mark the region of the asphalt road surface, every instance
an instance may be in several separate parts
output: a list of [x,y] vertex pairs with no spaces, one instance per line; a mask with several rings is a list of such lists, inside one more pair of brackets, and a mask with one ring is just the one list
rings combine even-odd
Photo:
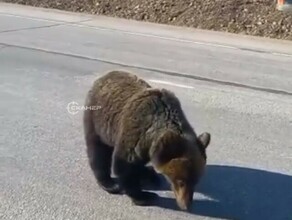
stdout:
[[[114,19],[81,15],[9,5],[0,3],[0,95],[1,99],[0,112],[1,123],[0,152],[0,219],[27,220],[75,219],[82,220],[98,219],[102,220],[175,219],[207,219],[292,220],[292,42],[287,42],[237,36]],[[161,207],[138,207],[132,205],[126,196],[110,195],[99,189],[88,166],[82,132],[82,111],[72,112],[66,106],[71,102],[75,102],[82,106],[87,91],[95,78],[112,69],[123,69],[133,72],[147,80],[154,86],[167,88],[175,92],[180,99],[187,116],[198,133],[208,130],[212,135],[212,142],[208,149],[208,163],[207,172],[194,196],[195,201],[190,214],[177,210],[172,193],[166,187],[156,192],[161,196]]]

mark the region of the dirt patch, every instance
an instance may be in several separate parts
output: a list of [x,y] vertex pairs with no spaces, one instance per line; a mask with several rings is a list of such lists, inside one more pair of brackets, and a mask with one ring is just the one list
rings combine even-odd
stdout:
[[4,2],[16,3],[41,7],[58,9],[79,12],[85,12],[93,14],[98,14],[116,17],[146,21],[166,24],[192,27],[220,31],[227,31],[233,33],[237,33],[275,38],[281,39],[292,40],[292,16],[276,10],[276,0],[1,0]]

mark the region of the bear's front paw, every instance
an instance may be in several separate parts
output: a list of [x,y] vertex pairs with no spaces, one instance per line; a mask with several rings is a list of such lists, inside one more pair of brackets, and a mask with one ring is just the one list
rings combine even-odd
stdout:
[[101,187],[106,191],[111,194],[122,194],[123,192],[123,191],[120,185],[112,179],[106,179],[108,180],[99,181],[98,183],[100,186]]
[[157,194],[149,192],[139,192],[141,193],[137,194],[131,198],[133,203],[134,204],[140,206],[144,206],[153,205],[156,200],[157,200],[159,196]]

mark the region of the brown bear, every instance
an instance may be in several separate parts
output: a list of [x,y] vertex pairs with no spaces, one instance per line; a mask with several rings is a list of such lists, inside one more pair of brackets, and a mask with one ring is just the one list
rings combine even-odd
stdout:
[[[85,138],[89,163],[99,185],[106,191],[113,194],[124,192],[137,205],[150,205],[156,197],[155,193],[142,191],[141,181],[149,170],[145,168],[147,164],[151,164],[156,172],[162,174],[169,182],[175,195],[178,206],[186,211],[192,203],[194,190],[202,175],[206,164],[206,149],[210,141],[210,134],[206,132],[198,136],[196,134],[183,113],[180,102],[173,93],[165,89],[152,88],[148,83],[131,73],[123,71],[111,71],[96,80],[87,95],[83,121]],[[118,181],[114,180],[111,176],[111,168],[116,176]]]

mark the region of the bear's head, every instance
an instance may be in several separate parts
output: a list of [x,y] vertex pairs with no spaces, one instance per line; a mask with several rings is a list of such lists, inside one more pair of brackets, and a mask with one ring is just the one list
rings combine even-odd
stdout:
[[178,206],[183,210],[188,210],[192,204],[194,191],[197,184],[204,173],[207,158],[206,153],[206,149],[210,142],[211,135],[206,132],[191,140],[172,131],[166,131],[159,139],[154,148],[151,159],[153,166],[157,172],[162,174],[168,180],[175,195]]

